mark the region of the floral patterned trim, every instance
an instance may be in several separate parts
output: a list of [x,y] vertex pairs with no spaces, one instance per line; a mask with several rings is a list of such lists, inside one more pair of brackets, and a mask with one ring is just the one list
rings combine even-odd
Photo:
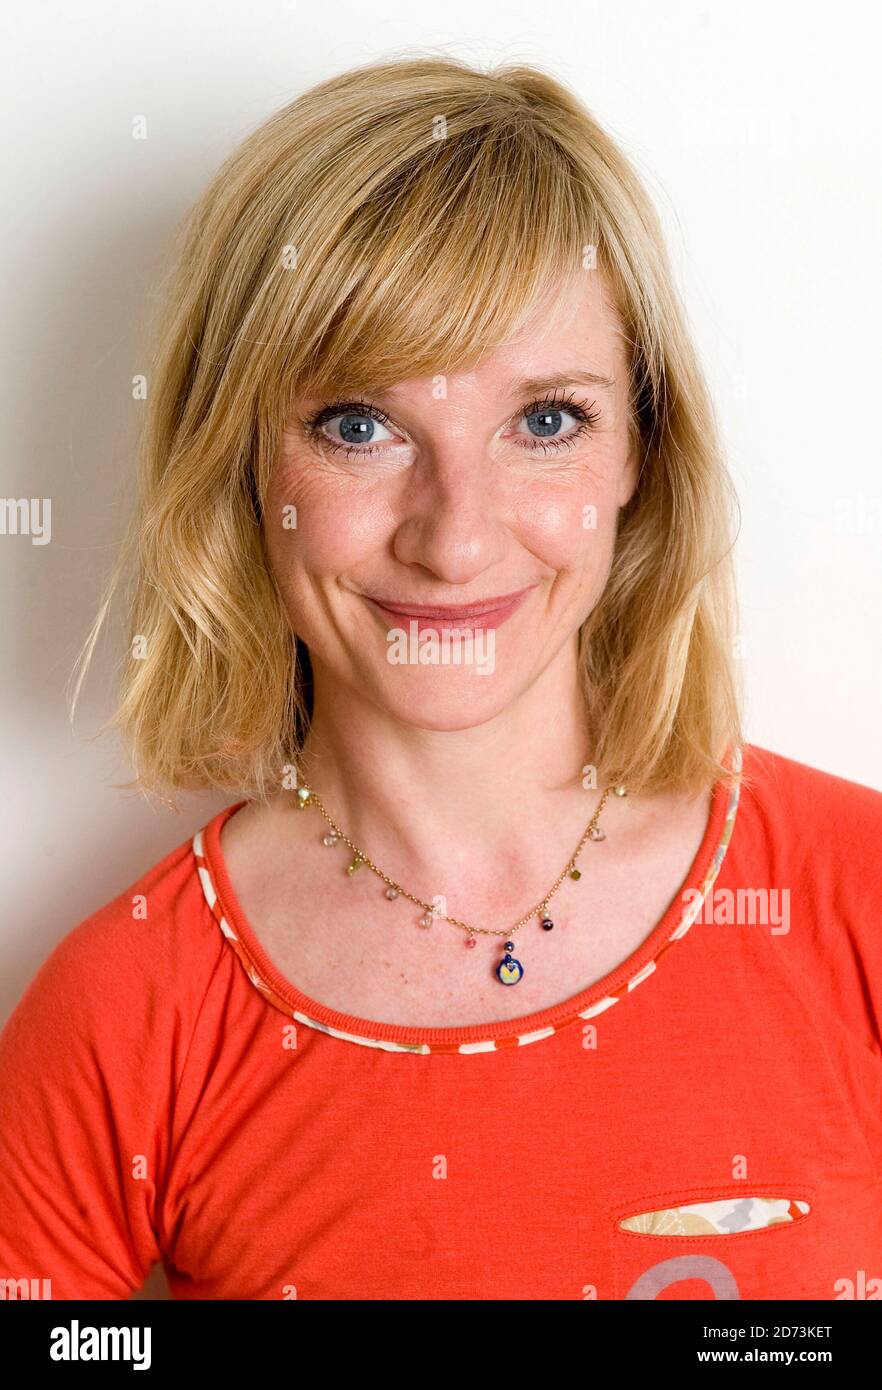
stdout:
[[661,944],[654,957],[624,982],[620,989],[548,1025],[527,1033],[501,1034],[497,1037],[467,1042],[403,1042],[360,1035],[342,1030],[293,1008],[261,978],[242,941],[238,938],[224,915],[205,853],[204,840],[205,827],[194,836],[192,844],[199,879],[205,899],[224,937],[239,959],[250,982],[277,1008],[303,1025],[342,1040],[385,1051],[421,1054],[453,1053],[470,1054],[520,1047],[554,1035],[579,1019],[586,1020],[601,1014],[624,998],[655,971],[659,960],[670,947],[685,935],[700,913],[704,901],[718,874],[731,838],[739,801],[742,763],[740,750],[736,750],[732,761],[733,778],[720,839],[699,893],[689,904],[676,927]]
[[810,1210],[809,1202],[783,1198],[752,1196],[730,1198],[688,1204],[647,1212],[624,1218],[619,1223],[620,1230],[665,1237],[715,1235],[726,1235],[768,1228],[802,1219]]

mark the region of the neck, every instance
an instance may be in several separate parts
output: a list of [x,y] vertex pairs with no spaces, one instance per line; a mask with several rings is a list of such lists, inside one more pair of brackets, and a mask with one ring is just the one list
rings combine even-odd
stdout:
[[590,760],[590,740],[573,653],[562,653],[521,698],[481,726],[458,730],[428,730],[397,721],[351,688],[341,689],[315,670],[313,718],[298,767],[299,779],[315,789],[333,820],[379,867],[411,890],[430,898],[435,893],[450,893],[452,912],[467,899],[489,901],[507,881],[514,897],[543,892],[563,868],[598,804],[600,790],[585,789],[582,770]]

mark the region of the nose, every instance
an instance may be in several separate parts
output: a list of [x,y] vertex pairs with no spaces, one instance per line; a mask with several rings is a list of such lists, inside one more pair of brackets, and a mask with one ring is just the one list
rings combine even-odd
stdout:
[[437,446],[412,470],[410,481],[402,500],[394,535],[394,554],[405,565],[422,567],[440,581],[451,584],[466,584],[505,557],[509,534],[499,482],[490,476],[491,464],[480,450],[457,441]]

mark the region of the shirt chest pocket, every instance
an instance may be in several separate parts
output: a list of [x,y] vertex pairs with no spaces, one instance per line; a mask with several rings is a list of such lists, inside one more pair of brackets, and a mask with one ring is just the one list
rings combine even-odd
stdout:
[[612,1213],[617,1299],[736,1299],[804,1296],[789,1290],[791,1276],[798,1281],[810,1273],[814,1231],[815,1191],[801,1183],[753,1184],[742,1182],[700,1188],[668,1190],[619,1203]]

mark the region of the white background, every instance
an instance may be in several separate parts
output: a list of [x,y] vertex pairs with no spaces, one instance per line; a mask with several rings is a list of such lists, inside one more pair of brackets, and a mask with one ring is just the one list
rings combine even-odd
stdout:
[[[114,667],[123,638],[102,642],[73,732],[66,717],[65,683],[96,606],[132,496],[132,449],[140,407],[131,400],[131,377],[143,369],[143,315],[170,231],[228,151],[265,116],[319,79],[375,57],[438,50],[474,61],[536,61],[573,86],[637,164],[662,212],[688,313],[713,390],[744,517],[738,543],[749,739],[755,743],[851,779],[882,788],[880,593],[879,365],[880,97],[877,21],[870,5],[632,0],[601,3],[483,4],[472,1],[303,4],[17,0],[2,11],[2,281],[5,295],[2,370],[2,495],[52,498],[52,544],[34,547],[26,536],[0,536],[4,603],[2,704],[3,910],[0,931],[0,1021],[55,942],[233,798],[189,795],[178,817],[118,788],[131,775],[112,737],[91,738],[112,709]],[[146,142],[130,138],[138,114],[149,121]]]

